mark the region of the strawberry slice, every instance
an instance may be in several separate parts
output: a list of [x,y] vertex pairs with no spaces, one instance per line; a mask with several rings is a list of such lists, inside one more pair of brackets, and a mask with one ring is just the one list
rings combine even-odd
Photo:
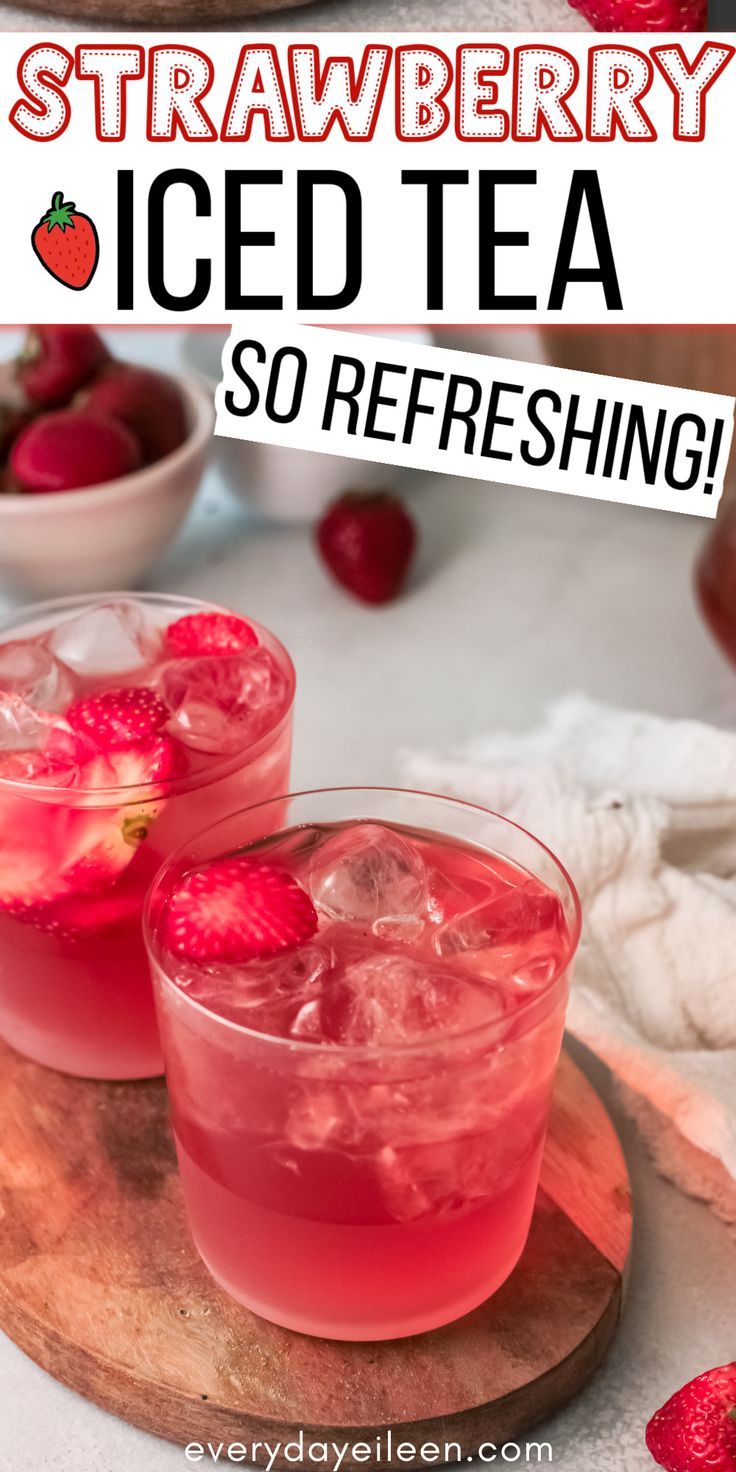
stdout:
[[238,616],[214,611],[206,611],[184,616],[167,627],[164,637],[168,648],[179,656],[237,653],[257,645],[258,639],[256,632],[248,622]]
[[130,749],[116,749],[108,753],[107,760],[113,774],[113,785],[123,788],[168,782],[186,771],[186,758],[181,745],[172,738],[164,734]]
[[142,743],[156,734],[169,718],[168,706],[151,690],[144,687],[123,687],[84,697],[73,703],[67,712],[67,720],[72,729],[92,740],[99,750],[110,751]]
[[296,948],[311,938],[317,930],[318,917],[311,899],[289,872],[278,865],[254,858],[236,857],[217,862],[187,874],[173,890],[167,902],[165,918],[165,941],[172,953],[199,962],[219,961],[242,962],[268,957]]
[[14,918],[42,933],[65,939],[75,940],[105,931],[139,923],[146,890],[136,894],[131,892],[119,893],[113,889],[108,893],[77,895],[73,894],[51,903],[17,907],[10,911]]
[[[139,853],[166,801],[159,785],[179,774],[187,765],[181,747],[167,735],[158,735],[134,747],[100,753],[74,735],[54,730],[53,741],[76,743],[85,756],[73,770],[72,782],[89,793],[117,788],[141,789],[140,800],[120,803],[120,798],[77,806],[31,803],[4,792],[0,796],[0,908],[41,930],[65,931],[99,929],[106,923],[117,924],[122,901],[118,892],[109,906],[96,903],[93,913],[81,904],[81,897],[111,895],[111,889],[140,868]],[[63,772],[58,777],[53,763],[62,761],[62,753],[45,748],[37,752],[11,752],[0,758],[0,775],[46,783],[69,783]],[[159,859],[149,860],[146,884],[137,887],[137,904],[140,911],[143,892]],[[123,905],[123,917],[130,912],[130,905]]]

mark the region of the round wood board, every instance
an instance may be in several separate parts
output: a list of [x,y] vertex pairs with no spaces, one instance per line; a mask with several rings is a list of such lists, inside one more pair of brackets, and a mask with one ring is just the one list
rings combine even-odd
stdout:
[[[242,17],[262,15],[308,4],[311,0],[154,0],[153,6],[150,0],[119,0],[114,12],[116,20],[127,23],[140,22],[156,28],[187,25],[205,32],[212,24]],[[91,22],[97,19],[109,22],[111,14],[109,0],[18,0],[23,8],[73,17],[80,22]]]
[[[395,1442],[459,1442],[466,1457],[483,1443],[512,1441],[575,1394],[599,1365],[614,1335],[620,1315],[632,1220],[629,1180],[619,1141],[597,1094],[565,1054],[561,1060],[538,1200],[527,1250],[510,1280],[479,1309],[440,1331],[398,1341],[366,1344],[316,1340],[270,1325],[228,1299],[211,1280],[194,1250],[186,1228],[162,1081],[115,1085],[76,1081],[32,1065],[0,1043],[0,1325],[21,1348],[59,1380],[137,1426],[181,1443],[288,1442],[301,1428],[312,1441],[371,1441],[392,1427]],[[392,1457],[382,1466],[411,1466]]]

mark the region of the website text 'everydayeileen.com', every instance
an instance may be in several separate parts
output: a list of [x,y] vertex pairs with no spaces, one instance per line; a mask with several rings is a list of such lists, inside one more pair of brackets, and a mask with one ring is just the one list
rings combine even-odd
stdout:
[[428,1441],[419,1444],[405,1440],[398,1441],[390,1428],[385,1436],[378,1436],[372,1441],[344,1442],[309,1440],[302,1431],[288,1443],[276,1442],[190,1442],[183,1450],[189,1463],[236,1463],[261,1467],[270,1472],[279,1464],[302,1465],[306,1462],[337,1472],[348,1465],[364,1463],[376,1467],[394,1462],[429,1465],[466,1464],[476,1462],[487,1464],[535,1464],[553,1463],[553,1451],[549,1442],[484,1442],[471,1454],[466,1454],[458,1442],[437,1443]]

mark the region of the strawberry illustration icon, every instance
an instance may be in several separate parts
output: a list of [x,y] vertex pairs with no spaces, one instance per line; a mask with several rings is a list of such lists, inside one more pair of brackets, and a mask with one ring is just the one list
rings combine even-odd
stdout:
[[72,290],[83,290],[88,286],[95,272],[99,257],[99,243],[96,227],[88,216],[78,211],[74,203],[64,201],[62,192],[55,192],[51,206],[32,233],[33,250],[43,266],[53,277]]

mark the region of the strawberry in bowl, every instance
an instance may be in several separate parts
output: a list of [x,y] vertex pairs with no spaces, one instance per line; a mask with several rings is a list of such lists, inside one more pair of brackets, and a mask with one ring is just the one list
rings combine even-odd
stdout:
[[41,594],[62,593],[71,586],[83,591],[136,583],[180,528],[198,488],[209,451],[214,415],[210,395],[199,385],[114,359],[94,327],[66,325],[31,327],[16,363],[0,367],[0,576],[20,590]]
[[141,924],[144,896],[164,857],[217,814],[223,816],[288,790],[294,675],[287,652],[267,630],[238,614],[185,600],[110,595],[105,599],[65,599],[28,608],[0,633],[0,1032],[9,1043],[39,1063],[86,1077],[131,1079],[161,1072],[161,1057]]

